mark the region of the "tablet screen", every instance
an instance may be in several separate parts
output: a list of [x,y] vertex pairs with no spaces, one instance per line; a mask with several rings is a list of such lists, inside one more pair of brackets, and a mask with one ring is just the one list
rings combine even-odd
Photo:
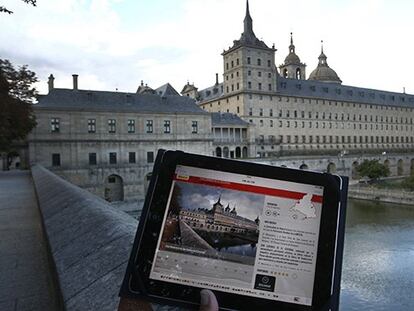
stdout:
[[310,306],[312,302],[323,196],[322,186],[271,179],[187,166],[179,165],[176,168],[150,274],[150,279],[203,288],[243,295]]

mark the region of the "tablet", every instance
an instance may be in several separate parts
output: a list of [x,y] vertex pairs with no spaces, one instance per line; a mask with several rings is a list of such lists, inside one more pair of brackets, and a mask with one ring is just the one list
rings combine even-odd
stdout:
[[254,163],[190,154],[178,151],[167,151],[161,150],[157,156],[150,184],[120,295],[127,298],[141,297],[157,303],[197,308],[200,300],[199,291],[204,288],[213,290],[222,310],[338,310],[347,185],[347,178],[323,173],[277,167]]

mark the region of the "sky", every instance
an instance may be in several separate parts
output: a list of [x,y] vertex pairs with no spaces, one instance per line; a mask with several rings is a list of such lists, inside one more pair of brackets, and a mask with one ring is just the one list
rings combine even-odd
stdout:
[[[245,0],[39,0],[36,8],[17,0],[0,0],[0,4],[15,12],[11,15],[1,13],[0,18],[0,58],[9,60],[16,65],[28,65],[31,70],[35,71],[40,81],[36,86],[42,95],[47,93],[47,77],[52,73],[55,78],[55,87],[72,88],[72,74],[78,74],[80,89],[135,92],[141,80],[154,88],[170,82],[179,92],[188,81],[200,89],[213,85],[215,81],[215,73],[219,73],[221,82],[223,70],[222,51],[232,45],[233,40],[238,39],[243,29],[243,21],[245,14]],[[290,32],[293,32],[296,51],[302,61],[307,64],[307,76],[316,68],[322,39],[329,64],[338,74],[345,85],[349,85],[391,91],[414,93],[412,56],[414,52],[414,46],[410,31],[414,29],[414,0],[250,0],[250,8],[255,34],[270,46],[274,43],[277,49],[275,63],[281,65],[288,53]]]

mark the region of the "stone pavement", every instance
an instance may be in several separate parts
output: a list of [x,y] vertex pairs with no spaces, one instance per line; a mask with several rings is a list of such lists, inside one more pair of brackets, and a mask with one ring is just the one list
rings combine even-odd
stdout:
[[30,172],[26,171],[14,171],[0,172],[0,311],[43,310],[61,310],[59,296],[56,284],[47,255],[47,245],[42,229],[41,220]]

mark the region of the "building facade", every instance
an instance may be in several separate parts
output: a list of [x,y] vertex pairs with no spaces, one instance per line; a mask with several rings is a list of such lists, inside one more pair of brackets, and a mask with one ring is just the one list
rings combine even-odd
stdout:
[[326,55],[322,47],[318,65],[306,79],[306,65],[301,62],[295,50],[292,37],[285,63],[279,66],[280,74],[275,65],[275,46],[270,47],[256,37],[253,31],[253,23],[247,2],[246,15],[244,21],[244,30],[239,40],[235,40],[233,46],[222,53],[223,59],[223,82],[216,81],[215,85],[200,91],[192,84],[186,95],[192,96],[205,111],[235,114],[245,121],[253,125],[256,144],[256,156],[267,157],[296,154],[306,155],[311,154],[328,154],[351,153],[412,152],[414,148],[413,134],[414,96],[403,93],[390,92],[343,85],[338,75],[328,64]]
[[205,231],[226,233],[249,234],[258,234],[260,221],[258,216],[254,221],[238,215],[237,212],[236,207],[231,208],[229,203],[225,208],[219,197],[216,203],[214,203],[211,209],[204,209],[188,210],[184,209],[180,210],[179,215],[180,220],[184,221],[192,228]]
[[30,161],[51,169],[68,180],[101,196],[110,201],[117,201],[130,198],[142,198],[145,193],[156,155],[159,149],[181,150],[200,154],[211,155],[213,147],[211,115],[195,105],[192,99],[169,93],[169,86],[164,86],[150,93],[127,93],[78,90],[77,85],[77,77],[74,77],[74,89],[59,89],[51,88],[48,95],[41,96],[34,109],[38,124],[28,138]]

